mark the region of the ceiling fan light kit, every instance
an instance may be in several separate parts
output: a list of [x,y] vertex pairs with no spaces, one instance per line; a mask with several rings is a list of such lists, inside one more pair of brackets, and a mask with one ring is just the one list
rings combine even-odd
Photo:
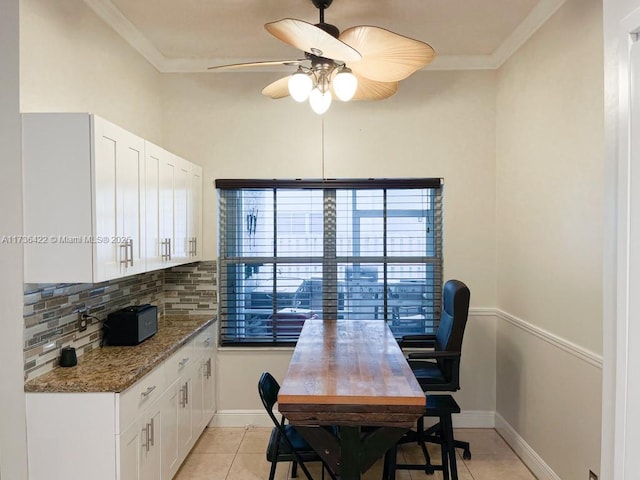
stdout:
[[248,64],[227,65],[211,68],[232,68],[265,65],[296,65],[297,69],[293,74],[278,80],[264,88],[262,93],[274,99],[290,96],[297,102],[304,102],[308,99],[314,113],[323,114],[328,110],[334,96],[342,101],[357,100],[379,100],[390,97],[398,91],[398,81],[405,79],[431,62],[435,56],[435,51],[426,43],[397,34],[383,28],[365,25],[350,28],[341,33],[338,28],[324,21],[324,10],[331,5],[332,0],[311,0],[319,10],[319,23],[314,25],[300,20],[288,18],[265,24],[266,30],[281,41],[305,52],[305,59],[295,60],[256,62]]

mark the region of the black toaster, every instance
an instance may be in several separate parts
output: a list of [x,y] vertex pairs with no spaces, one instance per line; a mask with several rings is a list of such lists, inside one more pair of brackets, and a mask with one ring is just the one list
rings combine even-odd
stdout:
[[157,307],[149,304],[143,304],[145,305],[131,306],[109,313],[104,323],[104,344],[115,346],[127,346],[136,345],[151,337],[156,333],[158,328],[157,311]]

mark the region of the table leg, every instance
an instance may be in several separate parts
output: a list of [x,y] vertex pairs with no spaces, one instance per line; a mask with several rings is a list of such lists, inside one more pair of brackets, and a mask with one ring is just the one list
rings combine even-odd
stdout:
[[391,449],[409,428],[385,427],[370,428],[364,433],[360,426],[340,426],[338,436],[329,429],[316,426],[299,426],[294,426],[307,441],[318,453],[340,480],[360,480],[361,474],[368,470],[390,447]]
[[339,479],[344,480],[360,480],[361,461],[362,447],[360,427],[346,426],[342,426],[340,429],[341,470]]

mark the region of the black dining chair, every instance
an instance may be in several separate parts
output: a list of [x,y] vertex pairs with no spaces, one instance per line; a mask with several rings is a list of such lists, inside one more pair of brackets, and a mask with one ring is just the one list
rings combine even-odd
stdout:
[[[418,382],[428,398],[437,397],[430,392],[454,392],[460,389],[459,377],[462,343],[468,316],[470,296],[469,288],[460,280],[450,280],[445,283],[443,290],[443,309],[436,333],[432,335],[405,335],[400,342],[402,350],[409,350],[408,362]],[[454,451],[448,443],[453,442],[453,447],[463,450],[463,459],[471,459],[470,446],[468,442],[456,440],[451,436],[447,443],[448,429],[453,428],[449,425],[442,425],[441,421],[426,429],[424,427],[424,418],[432,416],[443,418],[440,414],[449,415],[461,411],[451,396],[445,395],[440,399],[434,398],[431,403],[440,407],[439,409],[430,408],[428,399],[424,417],[419,418],[416,429],[403,438],[400,442],[405,443],[416,441],[422,449],[425,459],[425,465],[418,467],[431,474],[435,469],[431,462],[425,442],[436,443],[446,447],[444,450]],[[448,456],[448,462],[455,462],[455,454]],[[446,464],[438,467],[446,472]],[[455,472],[455,465],[450,469]]]
[[[308,479],[314,480],[304,462],[322,462],[322,478],[324,478],[325,465],[321,458],[304,439],[294,427],[286,423],[283,416],[279,421],[273,412],[273,408],[276,403],[280,386],[273,376],[266,371],[261,375],[258,385],[259,396],[269,416],[274,424],[267,447],[266,456],[271,465],[269,480],[274,480],[277,462],[292,462],[291,478],[297,477],[297,470],[298,464]],[[332,480],[336,480],[332,472],[327,470]]]

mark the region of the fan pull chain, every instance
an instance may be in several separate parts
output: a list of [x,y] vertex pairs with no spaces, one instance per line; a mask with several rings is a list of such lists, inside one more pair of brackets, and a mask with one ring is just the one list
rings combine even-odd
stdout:
[[325,174],[325,136],[324,121],[324,117],[321,117],[321,157],[322,179],[324,180],[326,179]]

